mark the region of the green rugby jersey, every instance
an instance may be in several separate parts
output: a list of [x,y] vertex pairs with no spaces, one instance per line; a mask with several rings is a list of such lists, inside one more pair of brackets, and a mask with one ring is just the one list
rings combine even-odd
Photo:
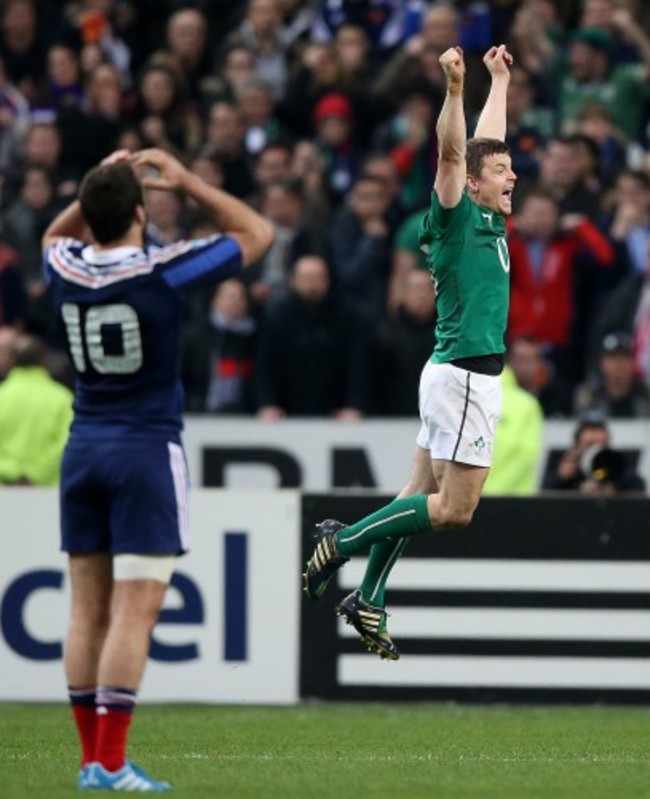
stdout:
[[431,206],[421,221],[419,233],[420,245],[427,256],[427,262],[436,284],[437,300],[436,344],[430,360],[435,363],[443,363],[462,358],[503,353],[505,349],[504,338],[507,322],[509,302],[509,275],[510,265],[504,215],[473,203],[464,191],[458,206],[448,209],[442,207],[434,190],[431,197]]

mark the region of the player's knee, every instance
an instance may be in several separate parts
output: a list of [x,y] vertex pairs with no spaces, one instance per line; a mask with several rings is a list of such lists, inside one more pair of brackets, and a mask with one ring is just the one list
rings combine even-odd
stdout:
[[84,607],[82,606],[75,609],[72,615],[72,624],[77,630],[82,631],[90,630],[95,635],[101,634],[108,629],[110,621],[110,611],[108,606],[104,607],[100,606],[92,606]]
[[473,517],[473,509],[466,506],[459,506],[449,505],[441,507],[441,512],[436,520],[432,519],[432,523],[437,527],[441,527],[445,529],[453,529],[465,527],[470,524]]

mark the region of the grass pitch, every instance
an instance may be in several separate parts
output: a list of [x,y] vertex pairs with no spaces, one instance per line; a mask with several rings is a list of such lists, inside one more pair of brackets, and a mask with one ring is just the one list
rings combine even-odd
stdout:
[[[293,708],[182,706],[143,706],[138,709],[131,735],[131,757],[159,779],[169,780],[176,787],[173,796],[201,799],[435,799],[628,799],[650,797],[650,709],[586,707],[487,707],[421,704],[415,705],[304,705]],[[84,795],[76,790],[77,746],[68,709],[63,705],[0,705],[0,799],[67,799]]]

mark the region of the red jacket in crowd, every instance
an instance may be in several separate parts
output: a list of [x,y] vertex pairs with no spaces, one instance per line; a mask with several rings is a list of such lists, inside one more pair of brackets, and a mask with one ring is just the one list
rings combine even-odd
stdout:
[[560,231],[547,242],[543,253],[540,277],[536,276],[528,255],[526,238],[511,224],[509,234],[509,246],[511,269],[511,295],[509,321],[507,336],[510,341],[522,336],[534,337],[543,344],[562,347],[570,344],[571,328],[574,312],[574,274],[576,257],[583,253],[591,256],[599,266],[608,267],[614,263],[614,250],[608,239],[589,221],[583,219],[569,232]]

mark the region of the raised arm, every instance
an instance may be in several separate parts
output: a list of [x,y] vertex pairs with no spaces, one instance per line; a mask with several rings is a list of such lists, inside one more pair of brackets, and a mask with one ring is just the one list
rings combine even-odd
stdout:
[[441,56],[439,60],[445,74],[447,83],[446,97],[437,122],[437,133],[439,154],[437,172],[434,187],[440,203],[445,208],[455,207],[460,201],[466,182],[466,126],[463,103],[463,93],[465,70],[464,58],[460,47],[447,49]]
[[489,49],[483,60],[491,75],[491,85],[489,93],[476,125],[475,138],[490,138],[504,141],[506,134],[506,111],[507,93],[510,80],[510,72],[509,68],[512,63],[512,57],[503,44],[498,47],[494,46]]
[[274,234],[272,225],[252,208],[228,193],[211,186],[187,169],[171,155],[161,150],[153,148],[135,153],[131,159],[135,168],[154,168],[159,174],[155,177],[144,177],[141,182],[143,187],[171,191],[178,191],[194,199],[212,218],[219,230],[237,241],[241,247],[243,264],[247,265],[259,259],[270,245]]

